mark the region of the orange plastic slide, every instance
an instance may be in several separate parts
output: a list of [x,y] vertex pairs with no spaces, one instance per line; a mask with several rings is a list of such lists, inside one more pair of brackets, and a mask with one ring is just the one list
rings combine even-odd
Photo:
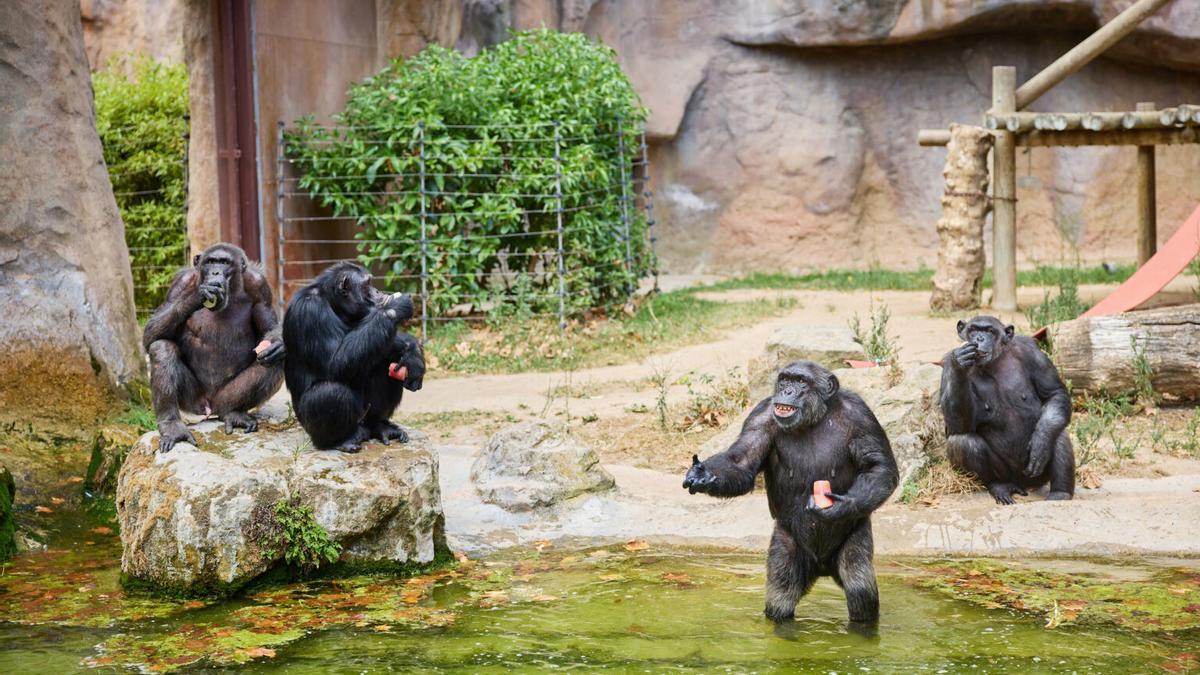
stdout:
[[[1200,207],[1196,208],[1184,224],[1159,250],[1156,254],[1113,292],[1082,315],[1084,317],[1115,314],[1129,311],[1152,297],[1179,275],[1200,252]],[[1040,338],[1047,330],[1044,326],[1034,333],[1034,338]]]

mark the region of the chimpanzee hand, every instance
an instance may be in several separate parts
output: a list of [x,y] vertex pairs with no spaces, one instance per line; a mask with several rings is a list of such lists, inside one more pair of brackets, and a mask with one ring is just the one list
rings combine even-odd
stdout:
[[256,358],[257,362],[264,366],[274,366],[282,362],[286,355],[286,349],[281,339],[263,340],[269,344],[260,351],[256,348]]
[[224,301],[225,290],[220,284],[208,283],[204,283],[199,286],[198,292],[203,306],[210,309],[221,305]]
[[411,296],[406,293],[395,293],[390,295],[384,295],[380,304],[380,308],[399,324],[410,319],[411,319],[414,313],[414,307]]
[[1037,477],[1042,475],[1051,456],[1051,444],[1042,438],[1039,434],[1035,433],[1030,440],[1028,448],[1029,454],[1029,458],[1026,466],[1023,471],[1025,476],[1030,477]]
[[817,505],[810,494],[805,510],[819,519],[830,522],[837,521],[857,516],[858,512],[856,500],[848,495],[842,495],[827,491],[826,496],[833,500],[833,505],[823,508]]
[[962,368],[968,368],[972,366],[977,362],[979,354],[975,343],[967,343],[955,349],[952,354],[955,363]]
[[698,492],[707,493],[711,491],[717,482],[717,476],[708,470],[698,459],[698,455],[693,455],[693,463],[686,475],[682,486],[688,490],[690,494],[694,494]]

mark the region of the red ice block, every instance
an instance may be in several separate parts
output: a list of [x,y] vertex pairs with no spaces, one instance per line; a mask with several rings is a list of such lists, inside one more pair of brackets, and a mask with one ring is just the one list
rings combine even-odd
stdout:
[[832,492],[831,483],[827,480],[816,480],[813,485],[813,495],[814,503],[821,508],[828,508],[832,506],[834,502],[827,494]]

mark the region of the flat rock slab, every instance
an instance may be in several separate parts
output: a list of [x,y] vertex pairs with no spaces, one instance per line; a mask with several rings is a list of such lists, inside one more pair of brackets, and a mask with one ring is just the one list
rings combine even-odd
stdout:
[[520,511],[549,506],[587,493],[608,490],[614,486],[614,479],[601,465],[595,452],[567,434],[563,428],[543,421],[534,421],[510,427],[494,434],[471,466],[471,480],[484,501],[512,511]]
[[342,562],[429,563],[446,550],[437,458],[430,450],[426,436],[410,429],[408,444],[368,445],[358,454],[315,450],[300,427],[228,436],[218,431],[218,423],[206,422],[193,427],[202,447],[179,443],[170,453],[157,454],[158,434],[154,431],[141,437],[130,452],[119,474],[116,498],[123,547],[122,572],[131,579],[183,592],[223,594],[234,590],[281,562],[282,553],[268,542],[276,529],[275,504],[290,497],[311,508],[315,519],[342,548]]
[[750,361],[748,372],[751,400],[758,400],[771,394],[777,373],[788,364],[801,360],[814,361],[831,370],[844,367],[846,360],[866,360],[862,346],[855,342],[852,331],[844,326],[822,325],[790,325],[779,328],[768,338],[764,354]]

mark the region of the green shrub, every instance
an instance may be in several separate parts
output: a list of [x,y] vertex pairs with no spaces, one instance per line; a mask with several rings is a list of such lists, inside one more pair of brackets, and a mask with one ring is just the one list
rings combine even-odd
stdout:
[[341,551],[341,545],[330,539],[327,532],[315,519],[310,507],[300,504],[296,498],[279,500],[275,506],[275,517],[277,528],[268,538],[267,550],[271,556],[282,554],[285,562],[296,568],[303,574],[310,574],[323,564],[337,562]]
[[408,60],[400,60],[350,90],[346,109],[335,116],[336,126],[326,127],[306,118],[287,136],[287,151],[300,170],[298,185],[334,214],[357,221],[360,261],[383,276],[390,290],[420,291],[422,207],[425,211],[429,297],[433,312],[469,302],[475,311],[493,309],[497,303],[517,304],[541,313],[558,310],[557,233],[560,185],[566,273],[566,308],[572,311],[624,302],[627,291],[652,266],[644,215],[628,202],[630,240],[627,252],[622,218],[620,145],[626,180],[634,169],[645,112],[611,50],[580,35],[543,30],[521,33],[473,58],[433,45]]
[[1078,297],[1078,274],[1064,271],[1058,279],[1059,293],[1052,298],[1049,291],[1045,292],[1043,301],[1026,312],[1032,328],[1036,329],[1060,322],[1075,319],[1089,309],[1089,305]]
[[97,123],[105,160],[123,222],[132,265],[136,307],[143,313],[162,303],[175,271],[188,260],[185,171],[188,100],[188,79],[185,65],[166,65],[144,58],[134,62],[128,74],[113,68],[93,74]]

